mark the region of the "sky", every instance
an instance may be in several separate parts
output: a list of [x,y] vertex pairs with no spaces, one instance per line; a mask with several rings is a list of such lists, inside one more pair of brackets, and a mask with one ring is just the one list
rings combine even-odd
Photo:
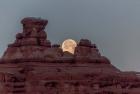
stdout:
[[140,15],[140,0],[0,0],[0,57],[6,49],[8,44],[14,42],[16,33],[22,32],[22,26],[19,22],[25,17],[40,17],[44,19],[48,19],[49,22],[46,28],[47,35],[49,40],[53,43],[57,43],[61,44],[64,40],[70,38],[76,40],[77,42],[82,38],[90,40],[97,45],[102,55],[103,55],[109,58],[113,65],[120,69],[124,71],[140,71]]

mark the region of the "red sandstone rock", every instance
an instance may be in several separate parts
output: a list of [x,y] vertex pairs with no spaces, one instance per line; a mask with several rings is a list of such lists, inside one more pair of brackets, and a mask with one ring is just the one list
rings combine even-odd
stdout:
[[78,45],[80,46],[91,47],[92,47],[91,41],[90,41],[87,39],[81,39]]
[[118,69],[112,65],[108,58],[101,55],[96,45],[91,43],[92,42],[86,39],[81,39],[76,48],[74,55],[68,52],[63,52],[59,45],[51,45],[51,41],[47,40],[47,35],[44,30],[44,29],[48,22],[47,20],[29,17],[30,18],[24,18],[21,22],[23,25],[23,32],[16,35],[16,39],[14,43],[9,45],[7,49],[4,54],[0,60],[0,94],[140,94],[140,80],[139,73],[123,72]]

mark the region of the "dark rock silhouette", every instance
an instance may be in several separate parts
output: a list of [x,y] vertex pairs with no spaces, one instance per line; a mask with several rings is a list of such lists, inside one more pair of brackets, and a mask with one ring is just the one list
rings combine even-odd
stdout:
[[133,72],[123,72],[118,69],[112,65],[108,58],[101,55],[96,45],[91,42],[90,40],[86,39],[81,39],[76,48],[74,54],[67,52],[63,52],[59,44],[53,44],[47,39],[47,35],[44,30],[49,21],[38,18],[28,17],[22,20],[21,22],[23,25],[23,32],[17,34],[15,42],[9,45],[7,49],[4,54],[0,60],[0,94],[140,94],[140,80],[139,73]]

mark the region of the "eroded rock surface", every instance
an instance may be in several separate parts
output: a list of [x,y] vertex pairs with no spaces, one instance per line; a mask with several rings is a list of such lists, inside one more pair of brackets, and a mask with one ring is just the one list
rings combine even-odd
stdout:
[[101,55],[97,46],[87,39],[81,39],[76,48],[74,54],[67,52],[63,52],[59,44],[53,44],[47,39],[47,35],[45,31],[45,27],[49,21],[38,18],[28,17],[22,20],[21,22],[23,25],[23,31],[17,34],[14,43],[10,44],[4,54],[0,60],[0,94],[140,94],[140,80],[139,73],[133,72],[123,72],[118,69],[112,65],[108,58]]

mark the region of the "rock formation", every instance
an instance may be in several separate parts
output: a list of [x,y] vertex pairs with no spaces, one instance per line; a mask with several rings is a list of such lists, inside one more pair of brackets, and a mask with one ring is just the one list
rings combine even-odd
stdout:
[[47,35],[45,31],[45,27],[49,21],[38,18],[28,17],[22,20],[21,22],[23,25],[23,31],[17,34],[14,43],[10,44],[4,54],[0,60],[0,94],[140,94],[140,80],[139,73],[131,72],[123,72],[118,69],[112,65],[108,58],[101,55],[96,45],[91,42],[90,40],[86,39],[81,39],[76,48],[74,54],[67,52],[63,52],[59,44],[53,44],[47,39]]

